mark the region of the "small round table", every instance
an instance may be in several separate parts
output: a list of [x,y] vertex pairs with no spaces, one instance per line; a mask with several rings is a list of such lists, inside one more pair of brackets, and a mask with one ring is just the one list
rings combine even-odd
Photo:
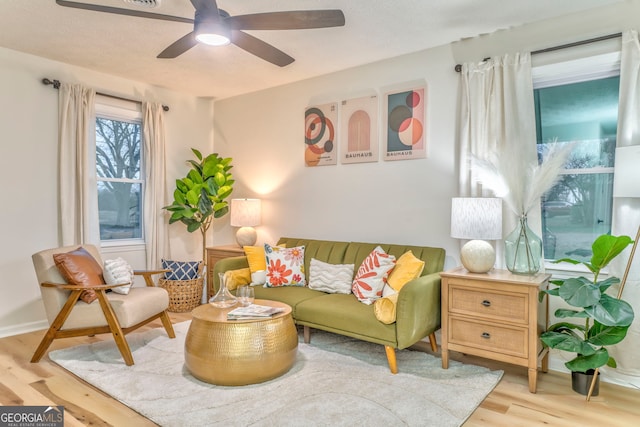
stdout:
[[263,319],[253,320],[227,320],[227,313],[238,306],[223,309],[214,307],[210,304],[201,305],[192,311],[193,318],[185,339],[185,365],[193,376],[203,381],[219,385],[234,386],[258,383],[272,379],[284,374],[290,369],[295,361],[298,343],[297,331],[292,318],[290,306],[280,302],[265,300],[255,300],[254,304],[283,308],[285,312]]

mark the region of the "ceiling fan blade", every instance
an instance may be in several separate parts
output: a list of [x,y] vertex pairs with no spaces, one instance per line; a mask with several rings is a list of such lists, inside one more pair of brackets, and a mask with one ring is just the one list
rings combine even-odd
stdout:
[[157,56],[157,58],[164,59],[168,59],[175,58],[198,44],[197,40],[195,38],[195,33],[191,32],[176,41],[170,45]]
[[191,2],[196,11],[200,12],[213,13],[217,13],[218,9],[217,5],[216,0],[191,0]]
[[280,50],[265,42],[244,32],[233,30],[231,36],[231,42],[246,51],[277,66],[283,67],[292,63],[295,59]]
[[113,7],[91,4],[80,3],[71,1],[61,0],[56,0],[56,3],[61,6],[86,10],[122,15],[152,19],[186,23],[193,23],[194,19],[152,13],[130,9],[117,8]]
[[234,16],[225,20],[233,30],[275,30],[304,29],[336,27],[345,25],[345,18],[342,10],[307,10],[305,11],[294,11],[272,12]]

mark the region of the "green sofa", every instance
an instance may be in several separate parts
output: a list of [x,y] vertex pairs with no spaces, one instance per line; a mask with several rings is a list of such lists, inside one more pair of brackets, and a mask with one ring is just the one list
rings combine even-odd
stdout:
[[[310,343],[310,327],[348,336],[366,341],[384,345],[391,373],[397,373],[395,349],[404,349],[428,336],[433,351],[438,350],[434,332],[440,328],[440,277],[438,273],[443,270],[445,258],[445,249],[439,248],[370,243],[362,243],[314,240],[284,237],[278,241],[278,245],[285,244],[287,248],[305,245],[305,254],[304,261],[308,279],[309,265],[312,258],[331,264],[354,264],[354,275],[362,262],[377,245],[381,246],[384,251],[398,258],[407,251],[411,250],[415,256],[426,262],[421,276],[407,283],[400,291],[397,303],[397,318],[395,323],[385,324],[377,320],[374,314],[373,305],[366,305],[358,301],[354,294],[332,294],[314,290],[304,287],[284,287],[270,288],[255,286],[255,298],[279,301],[291,305],[295,323],[303,326],[305,343]],[[224,259],[215,264],[213,274],[215,291],[219,288],[218,273],[249,267],[247,258],[243,256]]]

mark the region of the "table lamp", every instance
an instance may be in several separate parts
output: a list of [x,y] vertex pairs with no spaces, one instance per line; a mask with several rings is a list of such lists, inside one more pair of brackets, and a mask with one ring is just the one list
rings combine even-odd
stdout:
[[257,233],[253,227],[260,225],[261,219],[261,201],[258,199],[231,199],[231,226],[240,227],[236,234],[236,241],[241,247],[246,246],[251,246],[255,244],[257,239]]
[[460,258],[463,265],[470,273],[485,273],[492,269],[496,261],[495,248],[485,240],[498,240],[502,238],[502,198],[470,198],[461,197],[452,199],[451,224],[451,237],[459,239],[466,239],[470,240],[461,248]]

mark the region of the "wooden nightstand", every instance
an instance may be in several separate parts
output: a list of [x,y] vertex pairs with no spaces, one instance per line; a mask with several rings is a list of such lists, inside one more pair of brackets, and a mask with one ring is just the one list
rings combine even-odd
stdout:
[[206,247],[207,265],[207,302],[213,295],[213,286],[209,285],[213,283],[213,269],[216,263],[221,260],[227,258],[241,256],[245,255],[243,248],[236,245],[226,245],[222,246]]
[[543,347],[539,337],[548,326],[548,303],[546,296],[542,303],[537,302],[539,291],[547,288],[550,275],[541,273],[531,276],[515,275],[505,270],[493,270],[484,274],[469,273],[466,269],[460,267],[441,274],[442,316],[442,367],[447,370],[449,359],[448,351],[451,350],[527,367],[528,373],[529,391],[535,394],[537,385],[537,370],[539,362],[544,373],[548,368],[548,349]]

